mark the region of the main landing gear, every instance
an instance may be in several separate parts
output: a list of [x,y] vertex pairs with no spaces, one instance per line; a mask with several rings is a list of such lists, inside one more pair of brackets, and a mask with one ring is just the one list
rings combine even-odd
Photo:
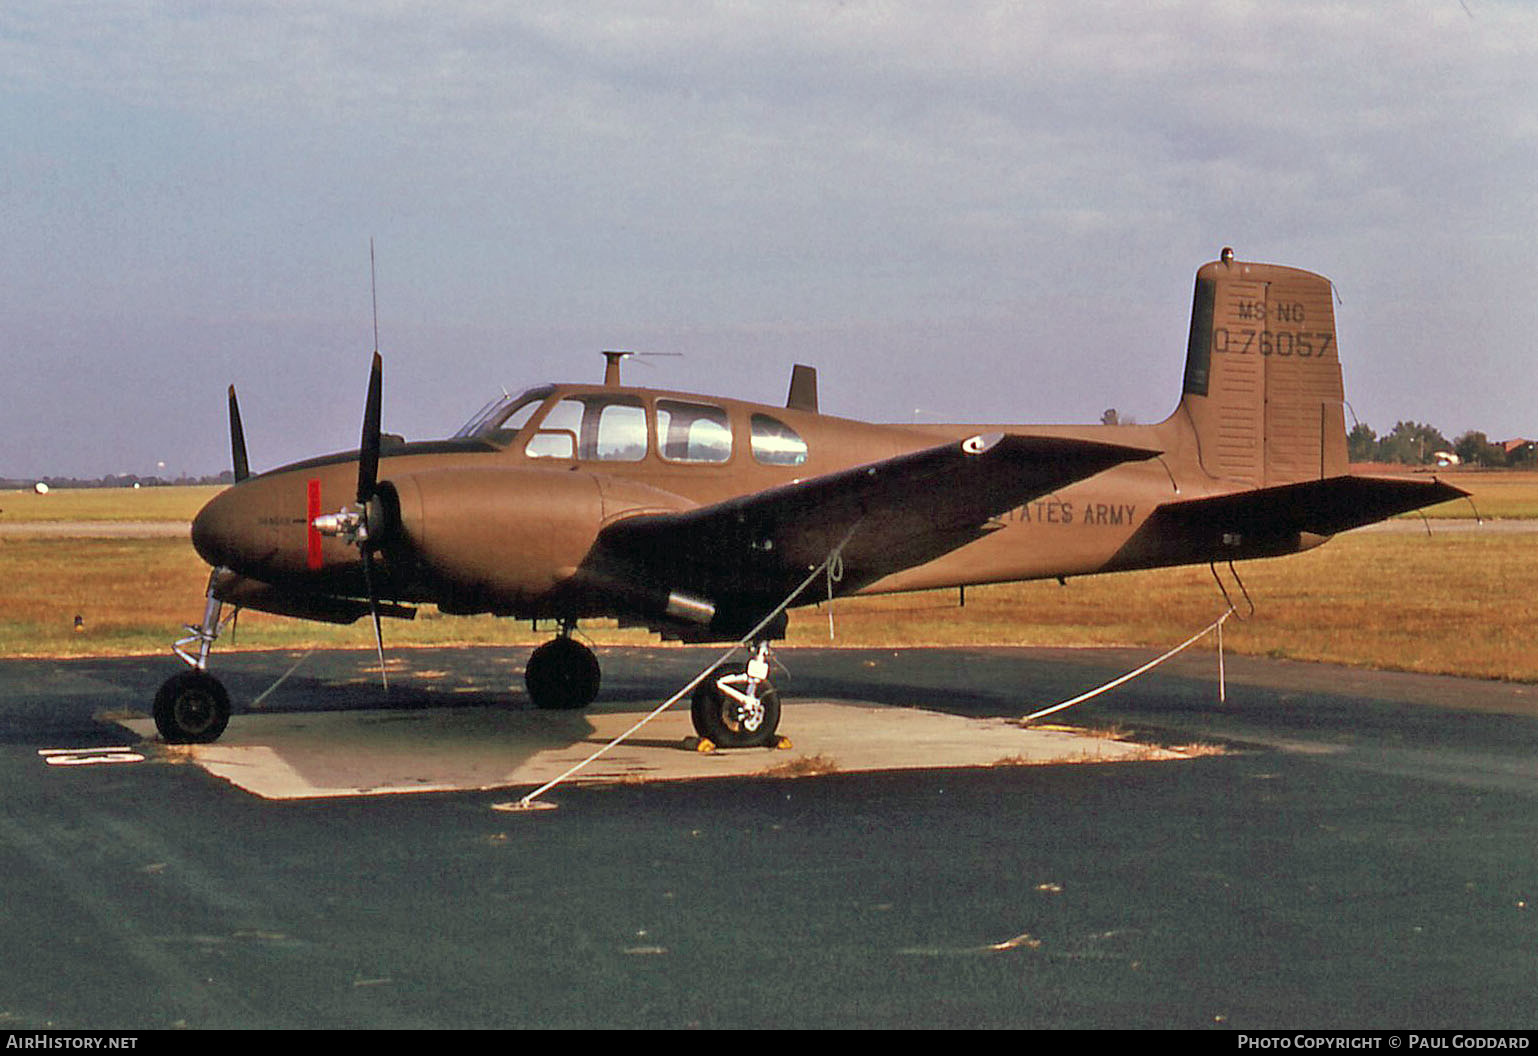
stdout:
[[[217,740],[227,727],[231,712],[229,696],[221,682],[206,670],[212,644],[235,613],[223,616],[224,604],[214,591],[222,570],[217,569],[210,575],[202,623],[185,626],[188,634],[175,643],[174,652],[190,668],[169,678],[156,693],[153,711],[155,723],[164,741],[173,744],[208,743]],[[779,743],[776,733],[781,712],[779,694],[769,680],[769,643],[756,643],[743,673],[724,673],[725,667],[710,673],[695,690],[690,711],[694,727],[700,738],[726,748],[773,746]],[[592,650],[572,637],[574,624],[567,623],[560,635],[533,651],[525,668],[525,683],[533,703],[541,709],[571,710],[585,707],[595,699],[600,689],[600,665]]]
[[691,716],[696,731],[701,738],[723,748],[773,746],[779,743],[776,733],[781,711],[778,692],[769,681],[769,644],[762,641],[754,647],[744,673],[721,675],[719,669],[711,673],[696,689],[692,697]]
[[[726,667],[711,672],[692,694],[691,717],[697,735],[721,748],[773,746],[779,743],[776,732],[781,712],[779,694],[769,680],[769,646],[767,642],[756,644],[743,673],[726,673]],[[533,650],[525,668],[525,683],[532,702],[540,709],[569,710],[584,708],[596,698],[600,684],[600,666],[592,651],[570,635],[574,627],[566,625],[560,636]]]
[[596,698],[600,687],[600,668],[598,660],[590,649],[570,636],[574,626],[564,625],[561,635],[534,650],[527,663],[524,676],[527,690],[535,706],[542,709],[565,710],[584,708]]

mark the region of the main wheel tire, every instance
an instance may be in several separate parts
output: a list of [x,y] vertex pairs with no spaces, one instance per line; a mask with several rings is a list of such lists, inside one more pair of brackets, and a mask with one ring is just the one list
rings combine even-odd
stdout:
[[584,708],[595,699],[599,692],[601,675],[599,661],[590,649],[568,636],[551,640],[533,651],[525,668],[525,684],[535,706],[542,709],[570,710]]
[[230,715],[229,697],[221,682],[204,672],[193,670],[174,675],[162,685],[156,695],[153,712],[156,725],[163,739],[169,744],[209,743],[217,740],[227,727]]
[[776,733],[781,711],[778,691],[767,681],[760,682],[756,699],[760,705],[758,713],[752,713],[717,685],[714,673],[696,688],[692,697],[691,714],[696,733],[720,747],[734,748],[769,746],[776,743]]

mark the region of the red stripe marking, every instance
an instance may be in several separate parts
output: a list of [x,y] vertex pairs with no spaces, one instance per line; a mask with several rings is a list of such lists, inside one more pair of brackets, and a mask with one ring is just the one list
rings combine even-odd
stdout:
[[319,570],[322,566],[322,537],[312,524],[321,512],[321,481],[317,478],[310,478],[307,483],[307,565],[310,570]]

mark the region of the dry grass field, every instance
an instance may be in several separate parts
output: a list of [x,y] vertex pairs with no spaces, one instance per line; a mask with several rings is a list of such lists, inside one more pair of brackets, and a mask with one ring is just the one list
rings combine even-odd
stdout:
[[1498,470],[1458,469],[1450,471],[1438,471],[1435,475],[1440,479],[1471,492],[1472,500],[1458,500],[1428,508],[1425,512],[1427,517],[1469,519],[1477,517],[1488,519],[1538,519],[1538,470]]
[[150,521],[190,521],[200,508],[223,488],[217,486],[181,487],[57,489],[41,496],[33,491],[0,491],[0,524],[11,522],[51,522]]
[[[1538,682],[1538,559],[1538,533],[1466,526],[1460,530],[1352,532],[1309,554],[1237,566],[1257,608],[1252,617],[1226,625],[1224,647],[1247,654]],[[1136,645],[1163,650],[1216,619],[1225,606],[1206,566],[1080,579],[971,588],[960,608],[956,591],[837,601],[833,608],[835,644],[848,646],[987,645]],[[83,539],[0,534],[0,655],[89,655],[167,652],[182,624],[199,618],[207,571],[184,538]],[[0,494],[0,524],[25,520],[188,520],[216,488],[170,488],[133,491]],[[441,616],[428,607],[413,621],[386,621],[387,644],[397,648],[442,644],[533,644],[549,636],[515,621]],[[284,648],[313,645],[365,647],[372,643],[367,621],[341,628],[243,612],[234,641],[221,641],[219,649]],[[1538,474],[1457,473],[1443,476],[1473,492],[1484,517],[1538,518]],[[826,606],[793,613],[790,644],[829,644]],[[597,623],[583,631],[599,644],[653,643],[649,635]]]

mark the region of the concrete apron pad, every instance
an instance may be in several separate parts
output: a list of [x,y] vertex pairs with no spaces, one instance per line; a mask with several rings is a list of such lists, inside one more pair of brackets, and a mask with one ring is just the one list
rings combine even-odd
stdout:
[[[438,791],[467,791],[539,785],[566,771],[633,725],[650,709],[598,705],[580,713],[483,707],[237,715],[217,744],[163,747],[168,757],[182,757],[249,792],[267,799],[307,799]],[[568,784],[591,784],[753,776],[795,777],[826,773],[1180,759],[1182,753],[1056,727],[1023,728],[1011,720],[968,718],[909,708],[816,700],[785,703],[780,729],[792,747],[699,751],[686,706],[667,711],[568,780]],[[119,720],[145,741],[158,739],[151,719]]]

